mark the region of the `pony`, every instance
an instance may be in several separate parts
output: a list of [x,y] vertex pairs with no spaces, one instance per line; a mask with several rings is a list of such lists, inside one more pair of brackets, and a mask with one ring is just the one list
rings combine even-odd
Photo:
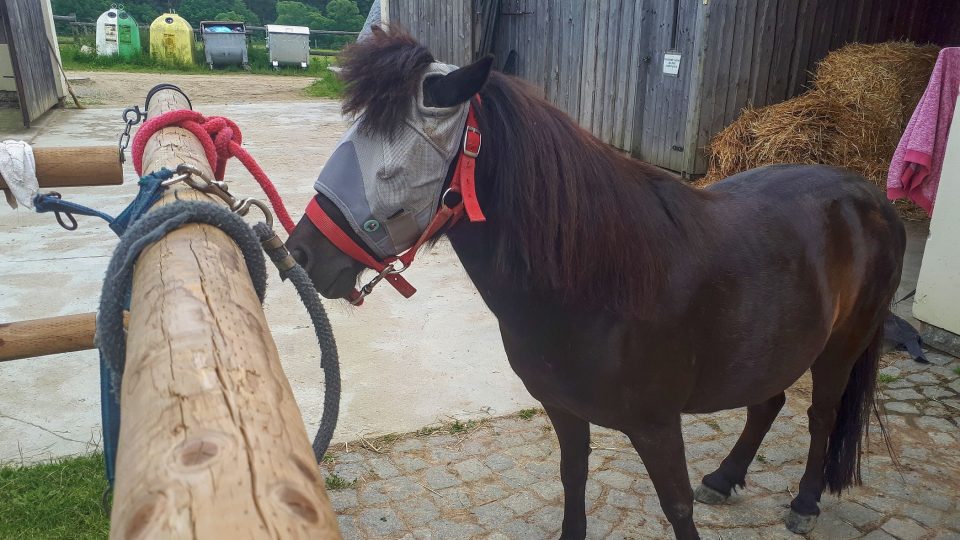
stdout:
[[[460,68],[438,64],[427,49],[402,31],[378,29],[343,52],[344,112],[356,120],[353,127],[322,172],[313,202],[363,253],[353,254],[305,215],[286,243],[325,298],[348,298],[365,267],[383,268],[374,280],[398,275],[390,262],[404,250],[446,236],[485,303],[497,318],[510,365],[547,413],[559,440],[564,504],[561,538],[580,539],[586,535],[585,496],[591,423],[625,432],[642,460],[677,539],[699,539],[693,516],[693,502],[719,504],[746,481],[748,468],[785,400],[785,391],[809,369],[812,373],[812,403],[808,409],[810,442],[805,469],[785,520],[788,530],[803,534],[814,528],[823,491],[838,493],[860,482],[860,459],[874,402],[884,320],[900,278],[905,242],[904,227],[887,199],[860,175],[823,165],[773,165],[741,173],[698,191],[663,170],[626,156],[595,138],[521,80],[493,71],[490,56]],[[748,410],[745,428],[729,454],[694,492],[687,473],[680,415],[743,407]],[[483,215],[459,214],[436,225],[437,217],[473,197]],[[419,216],[406,233],[389,225],[394,216]],[[373,222],[383,223],[392,241],[385,243],[370,236]],[[460,174],[465,159],[474,175],[468,189],[461,189]],[[358,229],[355,200],[364,199],[364,225]],[[432,122],[455,122],[458,130],[437,130]],[[363,181],[347,172],[367,168]],[[472,129],[483,137],[469,146]]]

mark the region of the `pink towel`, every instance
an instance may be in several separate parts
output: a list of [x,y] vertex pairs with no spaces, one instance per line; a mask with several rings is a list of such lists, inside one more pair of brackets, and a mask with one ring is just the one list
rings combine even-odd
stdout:
[[887,179],[887,196],[891,200],[907,197],[931,215],[940,178],[947,140],[960,87],[960,47],[942,48],[927,87],[906,128],[892,159]]

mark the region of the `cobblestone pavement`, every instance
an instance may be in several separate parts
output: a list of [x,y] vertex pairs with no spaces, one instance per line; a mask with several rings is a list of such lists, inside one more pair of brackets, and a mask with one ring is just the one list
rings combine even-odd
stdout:
[[[334,448],[323,467],[330,489],[329,494],[345,538],[492,539],[534,539],[558,537],[562,514],[562,488],[559,478],[559,448],[546,416],[538,413],[527,420],[518,416],[441,425],[403,436],[372,439]],[[864,484],[838,497],[824,494],[820,520],[808,539],[842,539],[960,540],[960,431],[957,426],[960,409],[960,361],[931,352],[929,366],[895,355],[886,356],[881,378],[890,437],[901,464],[897,471],[878,436],[873,436],[863,472]],[[767,437],[747,477],[747,486],[722,506],[695,505],[695,520],[704,539],[797,539],[783,527],[782,519],[802,474],[808,442],[806,412],[810,381],[802,378]],[[588,538],[673,538],[645,470],[624,435],[594,426],[587,493]],[[738,410],[709,415],[684,416],[684,431],[691,482],[698,486],[701,477],[715,468],[730,449],[744,424],[745,411]]]

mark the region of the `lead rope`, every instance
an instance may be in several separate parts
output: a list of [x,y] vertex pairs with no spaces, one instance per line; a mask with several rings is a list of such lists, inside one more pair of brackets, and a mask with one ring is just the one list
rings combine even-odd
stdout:
[[266,291],[266,276],[265,261],[258,243],[277,266],[283,279],[289,278],[294,285],[312,321],[321,351],[321,365],[325,378],[324,406],[320,424],[312,445],[318,464],[328,448],[337,423],[341,388],[338,352],[328,317],[306,272],[294,260],[271,227],[264,223],[258,223],[251,229],[240,216],[216,204],[192,201],[179,201],[154,210],[135,221],[123,235],[111,258],[104,281],[97,319],[97,333],[99,348],[109,372],[112,392],[119,397],[125,362],[126,334],[122,324],[127,292],[132,285],[133,267],[140,253],[148,246],[158,241],[170,232],[188,223],[202,223],[222,229],[239,247],[243,255],[257,295],[262,304]]

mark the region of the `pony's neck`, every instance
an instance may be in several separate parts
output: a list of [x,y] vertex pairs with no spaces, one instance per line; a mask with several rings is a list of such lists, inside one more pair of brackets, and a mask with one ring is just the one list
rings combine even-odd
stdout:
[[[465,265],[481,266],[470,277],[488,282],[490,287],[529,291],[586,307],[601,300],[604,308],[642,317],[678,255],[678,246],[693,246],[703,227],[697,217],[704,196],[653,166],[625,157],[580,128],[563,113],[539,97],[523,82],[494,73],[484,90],[478,117],[484,143],[478,160],[477,181],[480,199],[489,222],[463,227],[449,235]],[[612,298],[607,292],[618,291]]]

